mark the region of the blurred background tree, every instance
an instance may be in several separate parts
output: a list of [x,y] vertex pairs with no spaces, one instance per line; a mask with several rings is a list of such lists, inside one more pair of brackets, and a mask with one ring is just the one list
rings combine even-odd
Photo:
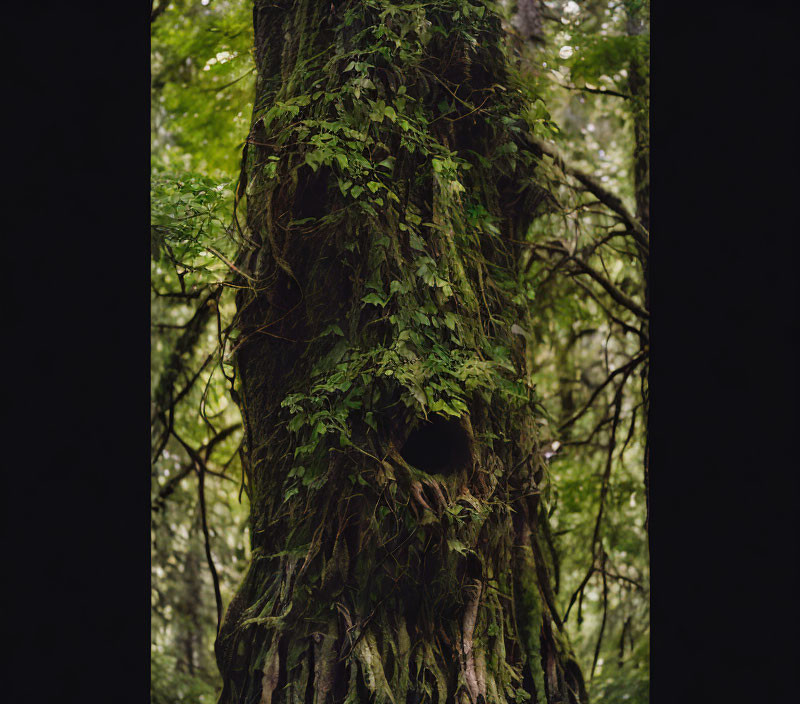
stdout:
[[[535,325],[524,333],[536,341],[533,374],[546,415],[545,436],[553,441],[550,461],[555,497],[549,538],[556,554],[557,598],[586,678],[591,701],[646,702],[649,696],[649,600],[647,419],[649,202],[649,2],[591,2],[522,0],[502,4],[517,55],[517,80],[539,98],[531,103],[532,118],[548,124],[548,131],[533,138],[542,155],[541,177],[553,197],[546,213],[529,230],[526,275],[518,294],[530,302]],[[215,701],[221,684],[212,650],[220,613],[229,602],[249,560],[248,505],[237,452],[241,438],[241,417],[231,398],[222,334],[234,311],[231,278],[235,248],[232,241],[234,193],[254,98],[252,4],[243,0],[155,0],[151,14],[151,211],[152,547],[151,694],[153,703]]]
[[213,652],[219,609],[229,601],[247,563],[246,496],[240,496],[240,469],[237,450],[241,435],[241,419],[226,390],[220,367],[217,332],[219,320],[231,312],[222,296],[227,269],[224,260],[231,250],[227,233],[233,206],[232,184],[237,173],[242,137],[249,123],[253,89],[251,7],[247,1],[173,0],[154,4],[151,17],[151,253],[151,416],[152,438],[151,696],[153,703],[217,701],[220,679]]

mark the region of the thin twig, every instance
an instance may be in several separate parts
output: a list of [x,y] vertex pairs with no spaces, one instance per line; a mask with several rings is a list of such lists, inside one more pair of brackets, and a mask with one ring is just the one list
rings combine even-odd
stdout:
[[595,670],[599,656],[603,636],[607,619],[608,607],[608,588],[605,568],[606,556],[605,551],[603,551],[601,569],[602,567],[603,601],[603,614],[597,642],[594,653],[590,677],[591,680],[594,676]]

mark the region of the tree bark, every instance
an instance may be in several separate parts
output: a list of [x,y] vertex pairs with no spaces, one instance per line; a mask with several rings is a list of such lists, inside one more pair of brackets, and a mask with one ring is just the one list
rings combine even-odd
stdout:
[[247,206],[237,269],[242,272],[233,356],[237,377],[234,395],[246,422],[242,458],[251,505],[252,564],[225,616],[215,647],[224,685],[220,703],[417,703],[586,702],[585,687],[555,605],[551,581],[552,556],[540,534],[548,488],[547,467],[539,454],[529,336],[531,310],[519,294],[519,245],[543,192],[530,178],[535,166],[520,133],[522,98],[510,81],[501,21],[485,6],[444,1],[424,6],[300,0],[255,4],[256,101],[237,197]]
[[[649,107],[649,53],[635,51],[632,55],[628,68],[628,85],[631,98],[630,102],[634,134],[633,177],[636,206],[636,217],[649,232],[650,226],[650,189],[649,148],[650,144]],[[648,428],[650,415],[649,392],[646,379],[650,368],[648,363],[642,369],[645,428],[644,475],[646,506],[645,526],[649,536],[650,510],[650,465]],[[649,30],[649,5],[628,5],[627,10],[627,32],[629,36],[638,36]],[[650,312],[650,266],[649,253],[642,259],[645,307]],[[642,323],[649,340],[649,319]]]

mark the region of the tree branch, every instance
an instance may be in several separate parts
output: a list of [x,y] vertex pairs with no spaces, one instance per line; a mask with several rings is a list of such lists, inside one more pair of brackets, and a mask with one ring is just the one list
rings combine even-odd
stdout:
[[606,554],[603,550],[601,569],[603,590],[603,614],[598,637],[594,653],[590,676],[590,679],[594,677],[595,670],[598,660],[608,614],[608,588],[605,568],[606,560]]
[[[581,258],[570,253],[566,246],[561,241],[554,244],[540,244],[530,243],[535,250],[539,248],[558,253],[562,253],[566,255],[570,261],[574,261],[580,270],[578,273],[586,273],[603,287],[612,298],[616,302],[629,310],[643,320],[649,319],[649,312],[643,308],[631,298],[621,291],[609,280],[590,266]],[[562,265],[564,260],[560,260],[557,265]]]
[[151,0],[151,11],[150,22],[153,23],[166,9],[170,2],[170,0],[162,0],[157,7],[153,9],[154,2]]
[[211,552],[210,545],[210,537],[207,523],[204,486],[206,467],[205,462],[194,449],[178,436],[173,429],[173,435],[189,454],[193,462],[193,466],[198,474],[198,496],[201,513],[201,520],[204,537],[206,558],[211,573],[215,596],[217,615],[217,633],[219,633],[222,617],[222,600],[218,576]]
[[605,387],[619,374],[626,373],[626,377],[644,358],[642,354],[638,355],[622,366],[613,371],[600,386],[597,387],[585,405],[577,412],[559,426],[559,431],[563,431],[567,427],[576,421],[589,409],[596,398]]
[[625,294],[612,284],[608,279],[591,267],[579,257],[572,257],[572,261],[575,261],[582,271],[587,274],[604,288],[614,301],[626,308],[635,314],[640,318],[645,320],[649,319],[649,312],[640,306],[631,298]]
[[530,134],[525,134],[526,138],[530,144],[543,153],[551,157],[564,173],[572,176],[578,181],[601,202],[618,215],[629,225],[633,232],[633,237],[645,255],[649,254],[649,233],[639,220],[627,209],[621,199],[615,194],[603,187],[595,178],[571,165],[567,164],[557,148]]
[[[172,494],[183,479],[191,473],[193,466],[191,463],[181,468],[179,472],[168,480],[166,484],[161,488],[154,502],[154,510],[160,508],[166,499]],[[205,462],[207,463],[214,447],[228,437],[237,430],[242,427],[242,423],[237,423],[222,430],[216,435],[205,445],[199,448],[198,452],[203,452],[205,456]],[[236,481],[223,473],[210,470],[206,465],[206,471],[212,475],[232,481]],[[186,447],[182,440],[176,435],[174,436]],[[174,435],[171,429],[169,434]]]

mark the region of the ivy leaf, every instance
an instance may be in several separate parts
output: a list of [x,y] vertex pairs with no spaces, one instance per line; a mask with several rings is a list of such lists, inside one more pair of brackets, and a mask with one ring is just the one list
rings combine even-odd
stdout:
[[326,432],[326,426],[322,420],[318,420],[314,427],[312,431],[312,439],[318,436],[324,435]]
[[364,302],[369,304],[378,305],[384,308],[388,300],[384,301],[379,295],[373,292],[366,295],[360,299]]
[[319,157],[318,152],[308,152],[305,157],[305,163],[312,168],[313,171],[316,172],[319,166]]
[[419,404],[424,408],[426,405],[427,400],[424,393],[421,388],[415,385],[410,389],[412,394]]
[[423,239],[418,235],[416,233],[410,232],[409,237],[409,243],[412,248],[421,251],[425,251],[425,243]]
[[323,331],[320,336],[321,337],[328,335],[332,332],[339,336],[344,337],[344,333],[339,325],[335,324],[329,324]]
[[456,552],[461,555],[466,555],[469,550],[469,548],[462,542],[460,540],[451,538],[447,540],[447,544],[449,549]]
[[295,495],[299,492],[299,487],[295,486],[287,490],[284,496],[284,501],[288,501],[291,497]]

